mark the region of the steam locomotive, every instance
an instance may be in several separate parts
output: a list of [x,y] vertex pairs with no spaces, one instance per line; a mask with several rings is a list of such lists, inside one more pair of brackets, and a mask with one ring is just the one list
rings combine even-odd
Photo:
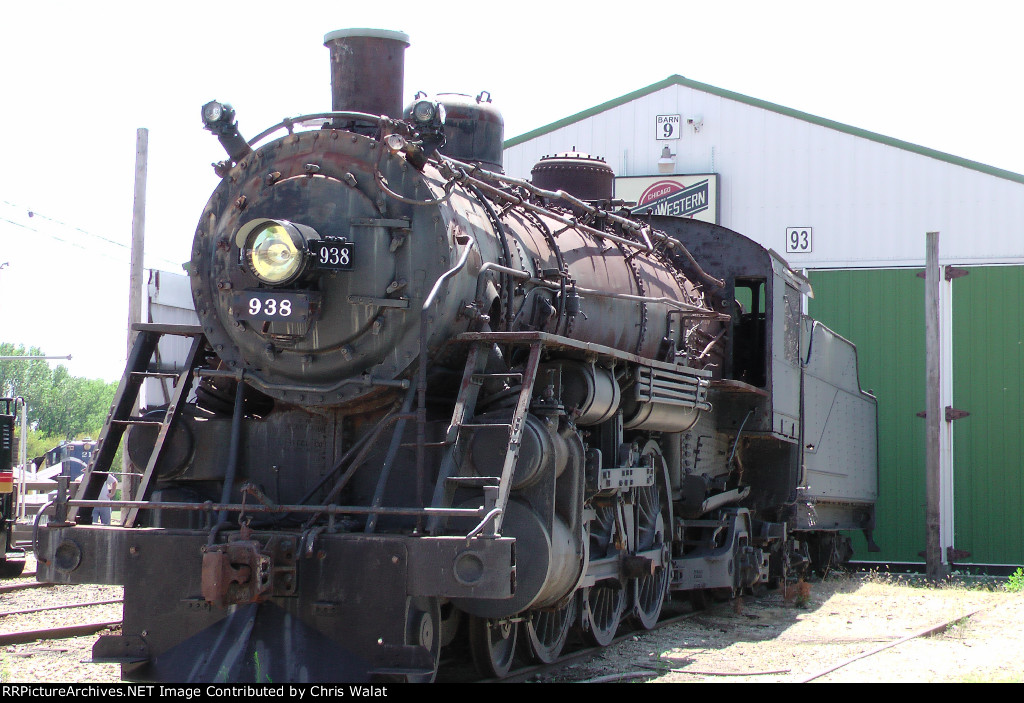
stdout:
[[[344,29],[326,36],[332,63],[333,111],[289,119],[246,142],[230,105],[205,104],[202,118],[228,154],[215,168],[221,180],[198,221],[189,272],[200,327],[141,326],[94,462],[74,497],[60,489],[55,518],[38,531],[39,579],[61,583],[119,583],[125,586],[123,633],[96,642],[94,660],[121,662],[124,678],[205,681],[432,680],[444,646],[465,644],[482,673],[503,676],[520,649],[541,662],[555,659],[572,631],[604,646],[624,623],[650,629],[671,594],[701,602],[775,584],[806,567],[824,569],[850,557],[848,530],[872,530],[876,495],[875,399],[858,386],[855,346],[801,313],[809,283],[774,253],[725,227],[632,211],[613,197],[613,173],[602,160],[573,152],[544,159],[527,182],[502,173],[502,119],[486,96],[421,96],[402,110],[404,33]],[[169,406],[133,415],[132,404],[161,336],[193,339]],[[122,502],[96,500],[121,438],[137,474]],[[121,525],[92,526],[92,510],[102,504],[121,508]]]

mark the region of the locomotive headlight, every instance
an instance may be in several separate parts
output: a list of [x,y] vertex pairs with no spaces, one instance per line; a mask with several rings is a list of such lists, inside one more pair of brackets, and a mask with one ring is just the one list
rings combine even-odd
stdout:
[[429,122],[432,120],[436,111],[436,108],[433,102],[428,100],[421,100],[413,107],[413,117],[416,122],[424,123]]
[[250,266],[255,275],[262,281],[269,284],[280,284],[292,280],[300,269],[302,264],[301,251],[287,230],[282,225],[272,224],[260,230],[251,237],[251,244],[246,248]]
[[202,106],[202,117],[205,128],[212,130],[217,123],[231,123],[234,118],[235,111],[230,105],[216,101],[211,101]]
[[413,120],[420,125],[440,125],[444,124],[445,118],[445,113],[444,106],[432,100],[425,99],[419,101],[413,106],[412,113]]
[[240,249],[241,262],[263,283],[270,285],[284,285],[292,282],[300,276],[306,268],[307,254],[307,241],[320,238],[315,231],[308,227],[281,220],[263,219],[248,223],[240,229],[236,236],[236,241]]

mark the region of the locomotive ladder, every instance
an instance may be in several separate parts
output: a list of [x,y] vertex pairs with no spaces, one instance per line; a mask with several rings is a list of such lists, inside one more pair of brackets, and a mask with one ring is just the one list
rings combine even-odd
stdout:
[[[76,500],[96,500],[110,472],[112,463],[124,432],[132,425],[159,427],[159,431],[149,459],[136,488],[128,491],[131,501],[142,501],[162,453],[170,428],[180,412],[182,401],[191,385],[192,377],[205,341],[201,326],[136,323],[131,327],[137,334],[107,419],[99,439],[96,455],[92,463],[85,471],[76,496]],[[145,378],[176,379],[169,405],[161,420],[149,420],[131,415]],[[162,373],[149,370],[150,362],[163,335],[191,337],[192,342],[181,373]],[[122,525],[128,527],[134,524],[139,508],[133,507],[122,514]],[[74,523],[76,510],[73,506],[68,514],[68,520]],[[87,513],[91,524],[92,508],[83,508]],[[125,485],[123,493],[130,487]]]
[[[542,346],[540,342],[531,342],[529,356],[523,371],[512,373],[485,373],[490,342],[475,342],[471,345],[451,422],[446,433],[447,450],[441,464],[433,502],[434,506],[451,506],[456,489],[460,487],[479,487],[484,489],[485,508],[497,511],[486,534],[496,535],[500,532],[515,467],[518,457],[526,415],[529,409],[539,365]],[[462,430],[505,428],[508,436],[504,451],[499,451],[494,465],[501,465],[500,476],[454,476],[456,462],[464,453],[470,437]],[[474,417],[480,389],[488,379],[512,378],[520,380],[520,389],[514,412],[508,423],[471,423],[466,420]],[[433,516],[428,524],[428,532],[436,533],[441,519]]]

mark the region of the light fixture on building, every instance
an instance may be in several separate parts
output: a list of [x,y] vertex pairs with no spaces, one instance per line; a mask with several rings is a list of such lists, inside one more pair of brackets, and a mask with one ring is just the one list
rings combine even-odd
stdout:
[[676,154],[671,153],[669,146],[664,146],[662,152],[661,157],[658,161],[658,169],[660,173],[672,173],[675,168],[675,158]]

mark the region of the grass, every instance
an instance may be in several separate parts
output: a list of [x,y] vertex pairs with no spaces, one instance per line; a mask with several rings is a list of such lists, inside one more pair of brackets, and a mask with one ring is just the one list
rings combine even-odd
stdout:
[[257,683],[272,683],[272,680],[266,672],[264,672],[260,659],[258,651],[254,651],[253,656],[255,668],[255,678]]
[[[1007,581],[1002,577],[971,573],[967,570],[952,571],[946,578],[938,582],[931,581],[925,574],[905,573],[887,573],[874,570],[848,575],[849,578],[859,579],[864,583],[899,586],[926,589],[946,589],[989,592],[996,592],[1024,590],[1024,570],[1018,569],[1021,574],[1018,578],[1019,583],[1015,590],[1010,588]],[[1013,581],[1014,575],[1009,578]]]
[[1014,573],[1009,576],[1005,585],[1005,590],[1012,593],[1019,593],[1024,591],[1024,568],[1018,567]]
[[965,638],[970,624],[970,616],[964,616],[950,623],[946,628],[946,634],[957,637],[962,642]]

